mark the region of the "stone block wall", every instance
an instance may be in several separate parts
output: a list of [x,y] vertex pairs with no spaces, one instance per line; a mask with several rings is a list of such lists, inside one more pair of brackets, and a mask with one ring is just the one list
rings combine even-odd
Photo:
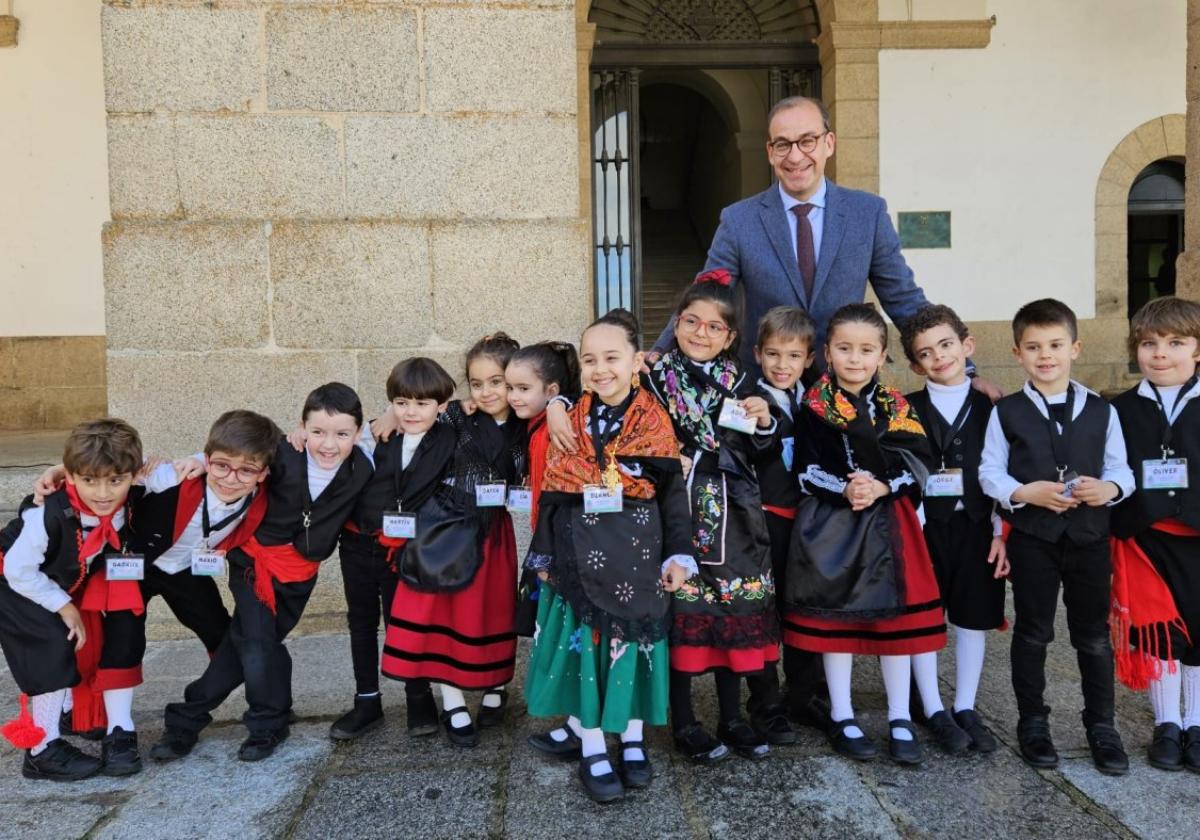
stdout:
[[393,363],[410,354],[431,354],[461,380],[462,352],[479,335],[502,328],[524,342],[550,338],[575,340],[591,313],[588,238],[580,198],[576,13],[572,0],[220,0],[105,0],[103,28],[112,221],[103,232],[109,408],[139,426],[153,451],[193,451],[220,410],[251,407],[291,426],[309,389],[333,378],[357,387],[370,415],[384,403],[383,382]]

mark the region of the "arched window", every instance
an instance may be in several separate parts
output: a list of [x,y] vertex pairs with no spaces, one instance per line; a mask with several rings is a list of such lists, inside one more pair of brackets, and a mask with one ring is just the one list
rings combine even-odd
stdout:
[[1184,164],[1174,159],[1161,159],[1145,167],[1134,180],[1128,196],[1128,312],[1131,317],[1148,300],[1175,293],[1175,259],[1183,249],[1184,179]]

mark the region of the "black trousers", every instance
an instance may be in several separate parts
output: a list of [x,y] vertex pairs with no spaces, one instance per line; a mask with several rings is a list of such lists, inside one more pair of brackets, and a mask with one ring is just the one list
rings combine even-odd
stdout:
[[344,532],[341,538],[339,554],[346,602],[352,660],[357,694],[371,694],[379,691],[380,659],[378,636],[382,617],[385,623],[390,613],[399,575],[386,563],[387,549],[370,536]]
[[[200,640],[210,655],[214,654],[229,628],[231,617],[224,604],[215,578],[193,575],[188,568],[171,575],[152,564],[147,564],[141,586],[142,596],[147,605],[156,596],[162,597],[176,618]],[[139,663],[144,654],[147,611],[138,617],[138,625]]]
[[167,704],[165,724],[198,733],[212,721],[211,713],[243,682],[248,708],[242,718],[250,732],[278,731],[286,726],[292,705],[292,661],[283,641],[299,621],[318,578],[294,583],[273,583],[277,611],[273,614],[255,595],[252,580],[242,568],[232,566],[228,584],[236,604],[228,632],[220,643],[204,673],[185,688],[184,702]]
[[1013,529],[1006,544],[1011,564],[1010,579],[1014,595],[1015,618],[1011,648],[1012,681],[1020,716],[1048,715],[1051,709],[1044,701],[1046,648],[1054,638],[1054,623],[1061,586],[1071,644],[1076,651],[1084,702],[1083,721],[1086,727],[1096,723],[1112,724],[1114,712],[1114,672],[1108,620],[1111,594],[1111,558],[1108,540],[1078,546],[1064,539],[1052,543]]

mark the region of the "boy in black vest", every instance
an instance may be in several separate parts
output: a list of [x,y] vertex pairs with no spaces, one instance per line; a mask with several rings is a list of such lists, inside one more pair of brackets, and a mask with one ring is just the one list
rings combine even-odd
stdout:
[[951,308],[934,304],[918,311],[901,329],[902,346],[914,372],[926,377],[926,387],[907,395],[926,429],[938,469],[928,478],[923,499],[924,533],[949,620],[955,631],[956,678],[953,717],[945,710],[940,697],[936,651],[912,656],[912,668],[927,724],[943,750],[954,755],[972,749],[982,753],[995,751],[996,740],[973,709],[984,662],[986,632],[1004,625],[1005,579],[1008,569],[1000,519],[979,484],[979,466],[992,403],[986,395],[973,388],[967,374],[967,360],[976,347],[967,327]]
[[[131,613],[143,611],[136,577],[143,560],[127,552],[127,502],[135,475],[143,464],[139,434],[123,420],[105,419],[80,424],[72,431],[65,448],[66,485],[46,498],[42,506],[29,505],[0,540],[0,645],[21,693],[22,715],[2,730],[12,744],[25,750],[21,774],[27,778],[66,781],[82,780],[102,770],[108,775],[126,775],[141,769],[130,711],[132,687],[141,682],[130,642]],[[101,760],[86,754],[60,737],[60,720],[70,688],[75,687],[75,730],[83,731],[108,721]],[[99,648],[99,659],[82,651],[86,645]]]
[[1052,638],[1061,582],[1071,642],[1076,651],[1084,700],[1083,720],[1094,764],[1103,773],[1120,776],[1128,771],[1128,760],[1114,722],[1113,665],[1108,623],[1111,569],[1108,507],[1132,493],[1135,487],[1117,414],[1103,399],[1070,378],[1071,365],[1080,352],[1076,316],[1060,300],[1042,299],[1023,306],[1013,319],[1014,354],[1029,377],[1022,390],[997,402],[988,425],[979,476],[983,491],[1000,503],[1002,517],[1013,527],[1007,543],[1016,618],[1011,649],[1012,680],[1019,710],[1018,737],[1022,756],[1032,766],[1049,769],[1059,762],[1049,729],[1049,707],[1044,703],[1046,649]]
[[1149,764],[1169,772],[1185,768],[1200,773],[1200,488],[1200,384],[1197,379],[1197,364],[1200,359],[1200,302],[1165,296],[1146,304],[1131,320],[1129,348],[1145,379],[1114,400],[1138,490],[1113,513],[1113,616],[1118,678],[1132,689],[1147,689],[1156,724],[1148,754]]

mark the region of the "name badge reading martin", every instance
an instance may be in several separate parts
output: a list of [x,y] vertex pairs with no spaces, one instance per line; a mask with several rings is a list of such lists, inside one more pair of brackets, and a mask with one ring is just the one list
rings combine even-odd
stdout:
[[741,403],[728,398],[723,401],[718,420],[718,426],[746,433],[753,433],[757,426],[757,421],[753,418],[749,417]]
[[139,581],[144,578],[144,566],[145,560],[144,555],[136,554],[110,554],[105,557],[107,579],[111,581],[128,580]]
[[962,469],[952,468],[929,474],[925,489],[925,495],[929,497],[961,497],[964,493],[964,483]]
[[412,539],[416,537],[416,514],[409,512],[391,511],[383,514],[382,521],[382,532],[385,537],[399,539]]
[[583,489],[584,512],[591,514],[616,513],[621,512],[623,508],[623,486],[618,486],[611,488],[605,485],[586,485]]
[[478,507],[504,507],[506,499],[506,482],[494,482],[483,484],[477,484],[475,489],[476,497],[476,503]]
[[191,571],[192,575],[213,577],[226,575],[226,552],[222,550],[206,549],[197,549],[192,552],[191,563]]
[[528,487],[513,487],[508,490],[507,509],[511,512],[524,512],[528,513],[532,512],[533,504],[533,499],[532,490]]
[[1142,461],[1143,489],[1149,490],[1172,489],[1188,489],[1188,477],[1187,458],[1177,459],[1150,459]]

